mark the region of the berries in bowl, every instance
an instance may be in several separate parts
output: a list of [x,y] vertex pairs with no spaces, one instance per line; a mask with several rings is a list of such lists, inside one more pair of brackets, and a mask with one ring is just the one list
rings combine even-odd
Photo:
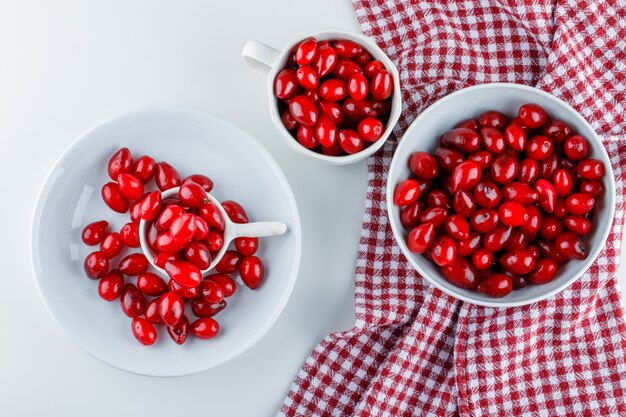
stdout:
[[402,105],[398,72],[394,65],[379,47],[367,37],[355,33],[333,29],[327,29],[291,43],[280,52],[262,43],[251,41],[246,45],[242,54],[252,65],[261,63],[271,68],[268,77],[271,115],[287,144],[295,151],[326,163],[341,165],[360,161],[373,153],[381,147],[389,136],[399,117]]
[[495,306],[524,305],[547,297],[566,287],[587,269],[602,248],[612,222],[614,207],[614,183],[609,159],[601,143],[588,123],[567,104],[540,90],[515,84],[488,84],[459,91],[440,100],[421,114],[401,140],[391,165],[387,186],[388,209],[394,236],[410,262],[425,278],[448,294],[477,304]]

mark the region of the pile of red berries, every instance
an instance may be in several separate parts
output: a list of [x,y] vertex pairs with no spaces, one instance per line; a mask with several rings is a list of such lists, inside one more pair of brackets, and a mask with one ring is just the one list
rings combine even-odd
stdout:
[[554,279],[560,265],[574,259],[583,260],[589,254],[583,238],[591,229],[595,200],[604,190],[601,179],[606,170],[602,162],[589,157],[589,143],[583,136],[573,133],[571,127],[561,121],[549,118],[544,109],[535,104],[523,104],[513,119],[497,111],[487,111],[477,118],[464,121],[440,136],[440,145],[433,153],[417,152],[409,158],[409,168],[415,176],[397,184],[394,193],[394,204],[401,207],[400,218],[402,225],[409,231],[406,242],[410,251],[423,255],[440,266],[444,278],[459,287],[478,291],[493,297],[501,297],[528,284],[544,284]]
[[[150,345],[156,341],[157,331],[155,325],[163,323],[174,342],[183,345],[189,334],[202,339],[211,339],[219,332],[219,324],[213,317],[227,306],[226,299],[236,292],[237,284],[230,275],[238,271],[243,283],[253,290],[259,287],[264,277],[264,266],[256,255],[259,243],[257,238],[240,237],[234,240],[236,250],[227,250],[215,267],[216,272],[202,279],[202,271],[210,268],[213,255],[222,248],[225,222],[221,212],[206,196],[213,189],[213,182],[206,176],[197,174],[182,178],[176,169],[165,162],[157,162],[149,156],[142,156],[134,162],[129,148],[122,148],[113,155],[108,164],[108,174],[114,180],[102,186],[102,198],[111,209],[119,213],[130,213],[130,221],[123,226],[119,232],[109,231],[109,223],[103,220],[87,224],[82,233],[82,241],[89,246],[100,245],[99,250],[89,253],[84,262],[85,273],[92,279],[98,279],[98,292],[101,298],[111,302],[120,297],[122,311],[132,319],[132,333],[141,344]],[[160,276],[149,271],[150,264],[145,255],[139,252],[124,254],[124,249],[140,248],[139,223],[141,219],[149,222],[148,243],[155,253],[154,263],[165,270],[169,278],[167,282]],[[249,219],[243,207],[234,201],[224,201],[221,206],[234,223],[247,223]],[[177,198],[162,200],[161,192],[179,186]],[[190,303],[191,310],[197,319],[191,323],[185,312],[185,301]],[[152,179],[158,190],[147,191]],[[128,282],[126,277],[137,277],[135,283]],[[113,262],[117,263],[117,268],[110,269]]]
[[313,38],[307,38],[300,43],[291,54],[286,68],[279,72],[274,81],[274,93],[277,98],[282,122],[303,147],[332,156],[357,153],[382,137],[391,107],[391,98],[394,88],[393,77],[380,61],[376,60],[360,45],[350,40],[318,41]]

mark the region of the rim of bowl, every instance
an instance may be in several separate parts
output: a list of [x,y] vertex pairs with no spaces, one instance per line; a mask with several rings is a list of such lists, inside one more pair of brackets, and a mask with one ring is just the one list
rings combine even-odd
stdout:
[[[56,160],[47,173],[38,192],[31,218],[29,236],[29,254],[31,270],[34,278],[37,291],[46,309],[74,344],[92,357],[116,369],[137,375],[161,378],[169,378],[193,375],[215,368],[236,358],[250,349],[260,341],[269,331],[283,312],[295,286],[301,261],[302,241],[300,216],[295,197],[285,174],[269,151],[251,134],[223,118],[212,113],[186,106],[161,105],[142,107],[121,113],[96,124],[84,132],[66,148]],[[48,303],[47,298],[43,293],[40,285],[35,263],[35,226],[44,202],[42,198],[52,173],[75,145],[100,128],[117,120],[143,113],[156,111],[189,112],[217,119],[237,129],[258,147],[260,153],[278,174],[278,180],[286,186],[287,196],[291,209],[294,214],[294,223],[291,230],[295,230],[295,259],[288,284],[279,301],[275,306],[262,326],[243,344],[210,366],[197,369],[191,372],[177,373],[173,374],[165,373],[147,373],[126,369],[109,362],[86,349],[79,341],[58,318]]]
[[[614,219],[615,205],[615,184],[612,166],[605,148],[594,129],[581,115],[566,102],[551,94],[537,88],[521,84],[509,83],[489,83],[468,87],[449,94],[436,101],[426,109],[413,121],[400,140],[391,162],[386,183],[386,201],[388,218],[396,242],[411,265],[419,274],[438,289],[455,298],[480,306],[502,308],[522,306],[534,303],[550,297],[562,291],[582,276],[596,259],[606,242]],[[395,221],[392,212],[396,207],[393,203],[392,191],[395,185],[391,183],[395,167],[400,163],[398,149],[403,146],[409,146],[407,139],[423,119],[427,118],[432,111],[461,95],[472,91],[488,89],[504,89],[504,88],[521,90],[542,96],[564,107],[576,119],[588,128],[594,134],[589,139],[600,145],[601,155],[599,155],[605,164],[605,197],[607,198],[605,210],[609,216],[603,227],[599,244],[592,250],[574,275],[557,287],[540,295],[522,301],[508,302],[498,299],[493,299],[501,301],[488,301],[469,297],[456,291],[456,288],[449,288],[440,284],[438,279],[430,276],[415,262],[411,253],[402,238],[402,233]]]
[[[362,34],[338,28],[328,27],[314,32],[287,43],[279,53],[275,63],[268,75],[268,93],[270,105],[270,114],[273,121],[277,126],[283,139],[292,150],[321,162],[337,165],[343,165],[355,163],[371,155],[381,148],[389,138],[400,117],[402,109],[402,94],[398,69],[385,52],[370,38]],[[331,156],[316,152],[302,146],[283,125],[278,110],[277,100],[273,92],[274,80],[278,72],[284,68],[283,62],[296,45],[308,37],[315,37],[321,40],[337,38],[339,35],[363,44],[376,60],[380,60],[391,73],[394,79],[394,91],[391,97],[391,109],[382,137],[367,148],[354,154],[338,156]]]

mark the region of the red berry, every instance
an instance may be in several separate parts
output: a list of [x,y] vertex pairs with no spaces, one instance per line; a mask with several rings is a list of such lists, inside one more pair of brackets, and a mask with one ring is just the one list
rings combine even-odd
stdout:
[[108,173],[111,179],[115,181],[117,180],[119,174],[124,173],[132,173],[133,169],[133,161],[131,153],[128,148],[122,148],[113,155],[109,161],[108,166]]
[[100,243],[105,237],[109,223],[103,220],[102,221],[98,221],[88,224],[83,230],[82,235],[82,239],[85,244],[90,246],[94,246]]
[[138,317],[134,317],[131,324],[133,334],[140,343],[144,345],[150,345],[154,344],[157,338],[157,333],[154,325],[144,318]]
[[104,276],[108,273],[109,266],[109,262],[107,258],[101,251],[96,251],[91,253],[85,258],[84,265],[84,269],[88,277],[95,279],[100,278]]

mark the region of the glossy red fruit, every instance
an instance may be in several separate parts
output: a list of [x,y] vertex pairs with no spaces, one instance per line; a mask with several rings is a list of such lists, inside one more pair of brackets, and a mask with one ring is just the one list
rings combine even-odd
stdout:
[[192,240],[196,230],[195,214],[187,213],[182,215],[173,221],[170,229],[170,233],[174,242],[179,245],[184,246]]
[[358,72],[351,75],[347,83],[347,90],[351,97],[357,100],[361,100],[367,97],[369,89],[368,85],[368,81],[366,77],[362,73]]
[[129,208],[130,216],[131,220],[134,222],[139,222],[141,219],[140,215],[141,211],[141,202],[143,198],[139,198],[141,199],[135,201],[131,203]]
[[282,69],[277,75],[274,81],[274,95],[279,99],[288,99],[296,93],[298,85],[296,73],[293,69]]
[[470,194],[465,191],[459,191],[453,194],[453,208],[457,213],[463,217],[467,218],[473,214],[476,209],[476,203],[474,199]]
[[560,220],[560,219],[555,216],[545,216],[542,220],[540,231],[540,235],[547,241],[551,241],[557,238],[563,231],[563,225]]
[[202,281],[202,275],[200,269],[196,266],[189,262],[183,261],[168,261],[165,265],[165,269],[169,276],[180,285],[187,288],[196,287]]
[[557,198],[555,205],[554,210],[552,214],[558,218],[563,218],[567,213],[567,211],[565,207],[565,201],[561,198]]
[[321,85],[319,89],[319,93],[322,99],[335,102],[344,99],[348,94],[348,87],[345,81],[335,78],[331,78],[331,79],[324,81]]
[[581,236],[588,234],[591,229],[591,221],[582,216],[572,215],[568,215],[563,218],[562,222],[564,227],[569,231],[577,234]]
[[505,201],[513,201],[525,205],[536,202],[539,196],[537,191],[531,187],[527,184],[518,182],[514,182],[503,186],[501,191],[502,199]]
[[601,161],[589,158],[588,158],[581,161],[577,164],[576,169],[579,175],[583,178],[587,180],[597,180],[601,178],[605,173],[605,169],[604,165]]
[[118,184],[114,182],[110,182],[105,184],[102,188],[101,193],[103,199],[106,204],[113,210],[120,213],[124,213],[128,210],[130,203],[128,199],[123,195],[120,189]]
[[300,86],[307,90],[317,90],[319,83],[319,78],[317,74],[314,69],[309,66],[304,65],[298,68],[296,72],[296,77],[298,82]]
[[186,243],[184,242],[176,242],[169,231],[159,234],[156,240],[155,246],[158,251],[170,254],[176,253],[180,251],[185,247]]
[[438,164],[438,166],[448,173],[452,172],[456,166],[464,161],[463,155],[459,152],[451,149],[440,147],[435,149],[434,154]]
[[259,239],[255,237],[240,237],[235,239],[234,238],[235,247],[239,253],[245,256],[249,256],[254,255],[258,248],[259,243]]
[[372,117],[367,117],[360,121],[358,126],[357,131],[359,135],[364,141],[369,142],[375,142],[383,136],[384,130],[383,124],[377,119]]
[[342,58],[351,59],[355,57],[355,56],[363,51],[362,47],[356,43],[350,40],[344,39],[334,41],[333,45],[338,57]]
[[409,167],[412,172],[416,175],[421,178],[428,179],[432,179],[437,177],[438,173],[438,165],[436,159],[430,154],[426,152],[415,152],[410,156],[409,161]]
[[545,125],[548,120],[548,116],[544,109],[536,104],[528,103],[521,106],[518,112],[518,116],[522,123],[526,126],[531,129],[536,129],[540,128]]
[[198,241],[203,241],[207,239],[210,232],[210,229],[207,222],[202,217],[195,215],[196,230],[192,239]]
[[315,89],[316,90],[305,90],[302,94],[310,99],[317,105],[317,103],[321,100],[321,96],[319,94],[319,90]]
[[426,199],[427,205],[431,207],[441,207],[447,209],[452,209],[451,202],[451,197],[450,193],[445,190],[440,189],[436,189],[429,192]]
[[459,241],[465,240],[469,238],[470,232],[470,228],[469,224],[465,218],[457,214],[451,214],[446,220],[444,224],[445,229],[447,234],[453,238]]
[[538,285],[547,283],[551,281],[555,278],[558,271],[558,264],[555,260],[546,258],[542,258],[536,261],[535,267],[527,277],[528,282],[534,285]]
[[222,206],[227,215],[232,222],[240,224],[249,222],[249,218],[244,208],[240,204],[235,201],[231,200],[227,200],[222,202]]
[[477,270],[482,271],[486,270],[492,266],[494,259],[494,253],[484,248],[479,248],[471,254],[471,263]]
[[513,235],[513,228],[509,226],[502,224],[498,224],[493,230],[483,234],[482,239],[482,244],[484,248],[492,252],[498,252],[505,248],[511,239]]
[[94,246],[102,242],[106,235],[109,223],[103,220],[90,223],[83,229],[81,237],[84,243],[89,246]]
[[156,219],[160,212],[162,207],[162,196],[160,191],[156,190],[145,195],[141,201],[140,210],[140,217],[144,220],[148,221],[152,221]]
[[199,295],[199,287],[184,287],[179,284],[174,280],[170,279],[168,283],[168,288],[177,294],[184,299],[191,299]]
[[555,172],[552,180],[557,197],[565,197],[571,194],[573,190],[573,182],[572,178],[568,172],[564,169],[560,169]]
[[601,181],[595,180],[583,180],[580,184],[580,192],[587,194],[595,198],[599,196],[604,191],[604,187]]
[[316,129],[315,126],[311,126],[299,125],[296,135],[296,138],[301,145],[308,149],[315,149],[320,145],[318,141],[315,136]]
[[589,143],[583,136],[579,135],[574,135],[566,139],[564,146],[564,150],[565,154],[570,160],[575,161],[585,159],[589,151]]
[[534,187],[538,194],[538,205],[545,211],[551,214],[554,210],[557,195],[554,186],[549,182],[544,179],[540,179],[535,182]]
[[407,229],[415,227],[419,224],[419,216],[423,210],[423,206],[420,202],[416,201],[401,209],[400,216],[400,220],[403,227]]
[[475,119],[467,119],[458,123],[455,127],[456,128],[467,128],[471,129],[475,131],[479,131],[480,127],[477,120]]
[[385,69],[381,69],[374,75],[370,82],[369,89],[370,95],[376,100],[384,100],[388,98],[392,95],[394,89],[393,78],[389,72]]
[[189,335],[191,330],[191,326],[187,317],[183,314],[179,321],[175,325],[171,326],[167,326],[167,331],[170,337],[176,344],[180,345],[184,344],[187,339]]
[[224,232],[225,222],[222,213],[218,207],[210,202],[205,204],[200,207],[199,214],[205,219],[209,226],[211,230],[215,230],[220,232]]
[[451,263],[444,265],[441,269],[442,274],[447,281],[458,287],[473,290],[477,287],[479,278],[477,272],[467,259],[461,257],[457,257]]
[[180,175],[177,170],[166,162],[160,162],[156,164],[155,178],[155,182],[158,188],[163,191],[180,186],[182,181]]
[[219,323],[212,318],[208,317],[204,317],[198,319],[191,324],[191,334],[198,338],[203,339],[210,339],[216,336],[219,331]]
[[178,252],[174,253],[164,252],[160,252],[155,256],[154,260],[154,264],[161,268],[165,268],[165,263],[172,260],[183,260],[183,259],[182,255]]
[[337,63],[337,55],[335,50],[331,46],[327,45],[322,46],[318,44],[318,49],[317,54],[313,61],[313,67],[316,71],[319,77],[323,77],[331,72]]
[[452,147],[466,154],[472,153],[480,149],[481,137],[473,130],[465,128],[456,128],[451,130],[450,130],[441,135],[440,141],[443,146]]
[[513,289],[513,285],[512,278],[507,275],[499,273],[497,273],[490,276],[481,282],[477,287],[477,291],[481,293],[485,294],[491,297],[496,298],[503,297],[509,294]]
[[168,326],[175,326],[180,321],[184,314],[184,302],[182,297],[175,292],[169,291],[162,295],[160,299],[158,308],[159,314],[164,324]]
[[133,169],[133,161],[131,153],[129,149],[124,147],[118,150],[110,159],[108,163],[108,173],[111,179],[115,181],[117,180],[119,174],[124,173],[132,173]]
[[533,184],[539,177],[540,172],[539,165],[537,161],[532,159],[523,159],[519,164],[518,170],[517,181],[528,184]]
[[479,206],[485,208],[495,208],[499,204],[501,199],[501,195],[498,187],[494,183],[488,182],[480,182],[473,191],[474,199]]
[[150,345],[154,344],[157,338],[157,333],[155,328],[153,324],[146,319],[141,317],[134,317],[131,323],[131,326],[134,337],[143,345]]
[[406,242],[408,247],[411,252],[419,254],[423,253],[430,248],[434,240],[435,236],[435,226],[431,223],[424,223],[412,229],[408,235]]
[[140,291],[147,295],[152,296],[159,296],[165,293],[168,289],[168,287],[164,280],[159,276],[155,274],[150,272],[146,272],[138,276],[137,281],[137,286]]
[[588,254],[588,251],[586,246],[582,240],[577,234],[570,232],[566,232],[561,234],[556,238],[555,245],[556,250],[563,256],[568,259],[575,259],[582,260],[586,258]]
[[116,256],[121,252],[124,246],[119,233],[113,232],[106,235],[102,242],[100,246],[100,252],[108,259],[114,258]]
[[487,209],[483,208],[478,210],[471,215],[470,221],[470,225],[472,230],[479,233],[486,233],[492,230],[497,226],[499,219],[498,215],[496,211],[492,209]]
[[401,207],[406,206],[414,202],[418,199],[420,194],[419,189],[419,185],[416,180],[411,179],[407,179],[397,184],[393,196],[393,200],[394,204]]
[[[313,147],[317,146],[317,142],[323,146],[328,147],[335,145],[337,143],[339,134],[337,127],[331,118],[323,114],[319,118],[319,119],[313,131],[315,140],[313,141],[309,141],[309,146],[305,145],[299,136],[298,138],[302,144],[306,147]],[[300,135],[300,130],[298,132]],[[315,144],[315,146],[311,145]]]
[[98,283],[98,292],[99,296],[105,300],[110,302],[114,300],[121,295],[124,288],[124,278],[120,271],[116,269],[114,269],[100,279]]
[[497,111],[486,111],[479,116],[479,123],[482,128],[493,128],[503,130],[509,121],[508,117],[502,113]]
[[504,134],[504,140],[508,147],[514,150],[519,152],[523,151],[526,147],[527,143],[526,133],[522,128],[515,125],[510,125],[505,128]]
[[344,120],[344,116],[343,111],[341,106],[335,102],[322,100],[318,103],[318,107],[320,116],[323,114],[331,118],[331,119],[335,125],[341,124]]
[[139,158],[135,161],[133,171],[132,169],[132,174],[142,182],[147,183],[154,175],[156,167],[156,163],[154,159],[146,155]]
[[451,186],[453,192],[460,191],[471,191],[480,182],[481,176],[481,168],[476,162],[470,161],[464,161],[456,166],[453,171],[451,177]]
[[349,129],[343,129],[339,131],[339,145],[345,152],[349,154],[353,154],[361,151],[364,146],[364,142],[357,132],[353,130]]
[[222,258],[217,264],[215,268],[217,272],[229,274],[237,270],[243,257],[237,251],[231,250],[227,250],[224,254]]
[[533,235],[539,232],[541,225],[542,217],[540,212],[538,208],[533,204],[529,204],[524,206],[528,215],[528,220],[523,224],[519,226],[520,231],[528,235]]
[[134,253],[128,255],[121,260],[118,266],[118,268],[123,274],[132,276],[136,276],[145,273],[149,266],[149,262],[143,253]]
[[493,160],[490,171],[493,182],[500,184],[507,184],[514,180],[518,172],[518,163],[517,159],[513,153],[504,152],[497,155]]
[[137,223],[133,222],[128,222],[130,223],[125,224],[120,231],[120,238],[125,245],[132,248],[135,248],[140,246],[139,232],[139,228]]
[[584,215],[590,212],[593,208],[595,204],[594,198],[587,194],[581,193],[573,193],[566,199],[565,204],[566,210],[570,213],[576,215]]
[[258,257],[254,256],[247,256],[241,260],[239,267],[240,276],[246,286],[253,290],[257,289],[260,285],[264,277],[264,267],[262,261]]
[[542,240],[537,240],[536,243],[539,249],[540,255],[543,258],[548,258],[553,260],[559,264],[565,264],[568,260],[567,258],[560,254],[556,248],[555,242],[549,242]]
[[367,51],[363,51],[359,53],[352,59],[359,65],[364,66],[374,58]]
[[484,171],[490,168],[492,162],[494,157],[491,153],[485,150],[480,150],[468,155],[468,161],[472,161],[478,164],[481,170]]
[[295,120],[291,114],[288,109],[283,109],[281,112],[281,120],[284,126],[287,130],[292,130],[298,127],[299,125],[296,120]]
[[216,303],[211,303],[203,297],[197,297],[191,300],[191,307],[194,315],[198,317],[212,317],[227,307],[227,303],[224,299]]
[[211,264],[211,253],[208,247],[204,243],[197,241],[192,241],[185,247],[184,251],[184,255],[185,259],[196,266],[202,270],[208,269]]
[[571,129],[568,125],[563,122],[558,120],[553,119],[550,120],[543,126],[542,131],[543,134],[553,140],[556,145],[563,143],[571,134]]
[[206,241],[207,246],[211,252],[215,252],[219,251],[222,247],[224,242],[222,234],[218,232],[214,231],[210,231]]
[[154,223],[154,227],[160,231],[165,231],[169,229],[174,221],[186,213],[185,209],[182,206],[175,204],[164,207],[158,216],[158,217]]
[[194,208],[197,208],[208,202],[208,197],[206,192],[204,188],[200,185],[194,182],[188,182],[182,184],[178,192],[178,197],[183,206]]
[[207,276],[207,279],[211,280],[217,283],[222,289],[223,293],[225,297],[229,297],[235,294],[237,287],[235,280],[227,274],[218,273]]
[[379,61],[375,60],[374,60],[365,65],[364,69],[364,73],[368,79],[372,79],[379,71],[385,68],[383,63]]
[[480,234],[475,233],[471,232],[468,238],[457,242],[457,255],[460,256],[465,257],[470,255],[479,248],[482,238]]
[[225,296],[222,288],[217,282],[210,280],[203,280],[200,285],[199,290],[200,295],[205,299],[211,304],[219,303],[223,300]]
[[505,224],[509,226],[515,227],[520,226],[528,221],[529,217],[527,212],[523,205],[519,203],[512,201],[508,201],[500,205],[498,209],[498,213],[500,221]]
[[84,264],[84,269],[88,277],[95,279],[101,278],[107,274],[109,269],[109,262],[106,256],[99,251],[91,252],[85,259]]
[[446,265],[452,262],[456,257],[457,250],[455,241],[449,236],[440,236],[434,243],[431,249],[431,255],[432,259],[437,265],[442,266]]
[[494,128],[484,128],[480,130],[480,134],[482,138],[483,147],[493,154],[498,154],[502,152],[506,147],[503,133],[499,130]]
[[301,124],[307,126],[314,126],[318,119],[318,110],[313,100],[306,96],[303,95],[299,95],[292,98],[289,102],[289,110],[296,121]]
[[553,145],[552,141],[548,138],[542,135],[538,135],[531,138],[528,142],[526,146],[525,150],[527,157],[533,160],[540,161],[544,160],[550,156],[553,150]]
[[503,254],[500,259],[500,265],[505,269],[515,274],[522,275],[526,274],[532,271],[535,265],[535,259],[529,251],[521,249],[523,250],[510,251]]
[[511,251],[519,249],[524,249],[527,245],[529,240],[528,235],[524,234],[519,228],[514,228],[510,239],[505,248],[506,251]]
[[129,317],[133,318],[141,316],[144,312],[145,306],[145,299],[142,293],[138,290],[136,286],[130,283],[127,283],[124,288],[120,298],[120,302],[122,311]]
[[129,174],[122,174],[124,173],[118,175],[117,181],[119,186],[120,191],[127,199],[131,200],[135,200],[139,199],[143,196],[144,192],[144,185],[142,181],[133,175]]
[[317,42],[315,38],[309,37],[302,41],[299,45],[296,51],[295,58],[296,63],[300,65],[307,65],[311,63],[315,57],[317,50]]
[[436,227],[441,226],[445,221],[447,217],[447,209],[440,207],[430,207],[422,211],[420,215],[420,223],[428,223],[426,222],[432,223]]
[[144,314],[146,320],[153,324],[159,324],[163,322],[160,316],[158,311],[158,307],[160,299],[158,298],[154,298],[146,304]]
[[332,71],[332,75],[341,80],[348,81],[350,77],[354,74],[359,73],[363,73],[363,69],[359,65],[352,61],[347,59],[339,59],[336,64]]

